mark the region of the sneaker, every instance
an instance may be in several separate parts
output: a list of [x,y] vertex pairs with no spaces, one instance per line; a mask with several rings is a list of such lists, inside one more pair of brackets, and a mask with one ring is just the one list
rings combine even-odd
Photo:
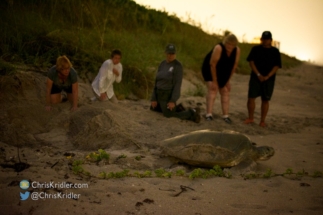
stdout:
[[232,120],[228,117],[226,117],[222,119],[224,120],[224,121],[229,124],[232,124]]
[[200,109],[201,108],[198,107],[194,108],[197,114],[200,114]]
[[206,120],[208,121],[212,121],[213,119],[213,117],[211,116],[206,116]]

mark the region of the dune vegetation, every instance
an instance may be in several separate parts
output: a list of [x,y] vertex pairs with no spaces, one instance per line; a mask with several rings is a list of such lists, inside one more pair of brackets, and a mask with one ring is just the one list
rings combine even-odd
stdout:
[[[212,48],[216,44],[223,39],[223,35],[209,34],[201,30],[200,25],[192,25],[182,22],[179,18],[164,11],[159,11],[141,6],[130,0],[90,0],[86,1],[78,0],[55,0],[51,1],[41,0],[20,1],[12,0],[0,1],[0,29],[1,33],[0,48],[0,75],[14,73],[16,64],[24,64],[45,71],[54,64],[58,55],[65,55],[70,58],[81,79],[90,80],[95,76],[103,61],[109,58],[111,50],[117,48],[123,52],[122,61],[124,67],[123,82],[116,86],[116,93],[119,98],[123,98],[131,92],[143,99],[147,97],[147,91],[151,90],[154,82],[155,70],[159,63],[164,57],[164,48],[169,43],[174,43],[178,48],[177,57],[183,64],[185,68],[195,71],[197,78],[201,78],[200,69],[203,58]],[[248,64],[245,60],[253,44],[239,43],[242,52],[237,73],[249,74],[250,70]],[[282,58],[285,69],[301,63],[296,59],[283,54]]]

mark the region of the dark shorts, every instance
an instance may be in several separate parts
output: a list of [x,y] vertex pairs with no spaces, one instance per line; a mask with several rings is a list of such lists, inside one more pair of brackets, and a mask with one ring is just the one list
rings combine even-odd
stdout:
[[62,92],[63,90],[67,93],[71,94],[72,92],[72,86],[71,84],[68,88],[64,88],[64,89],[57,86],[57,85],[54,84],[52,85],[51,94],[57,94]]
[[260,82],[258,78],[251,75],[249,83],[248,98],[256,98],[260,96],[261,96],[261,99],[265,101],[269,101],[271,99],[273,92],[274,88],[275,80],[270,79],[266,81],[262,82]]

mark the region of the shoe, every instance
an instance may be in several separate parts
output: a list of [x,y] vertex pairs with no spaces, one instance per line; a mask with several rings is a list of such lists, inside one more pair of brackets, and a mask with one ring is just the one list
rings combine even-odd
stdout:
[[212,121],[213,119],[213,117],[211,116],[206,116],[206,121]]
[[194,108],[197,114],[200,114],[200,109],[201,108],[198,107]]
[[244,124],[249,124],[254,123],[254,120],[252,119],[247,118],[244,122]]
[[192,121],[193,121],[197,123],[199,123],[201,118],[200,115],[200,109],[198,108],[193,108],[195,109],[191,109],[194,113],[193,112]]
[[181,104],[176,105],[176,112],[181,112],[185,111],[185,110],[184,106],[180,103]]
[[229,124],[232,124],[232,120],[228,117],[226,117],[222,119],[224,120],[224,121]]

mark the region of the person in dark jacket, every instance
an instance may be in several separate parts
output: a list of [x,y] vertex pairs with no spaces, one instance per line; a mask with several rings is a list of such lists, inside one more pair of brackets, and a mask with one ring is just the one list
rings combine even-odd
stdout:
[[279,50],[271,45],[272,41],[272,34],[268,31],[263,31],[261,39],[261,44],[253,47],[248,55],[247,60],[249,63],[252,70],[250,76],[247,107],[248,109],[248,118],[243,122],[246,124],[254,123],[255,98],[261,96],[261,114],[260,127],[266,127],[265,121],[269,108],[269,102],[271,98],[273,93],[276,75],[277,70],[282,67],[281,60],[281,56]]
[[151,98],[151,110],[162,112],[165,117],[176,117],[185,120],[191,120],[199,124],[200,119],[199,110],[198,108],[186,110],[180,112],[176,111],[176,102],[180,97],[180,93],[183,75],[183,69],[182,65],[176,58],[176,48],[172,43],[166,46],[165,54],[166,52],[166,60],[162,61],[159,66],[156,77],[155,84]]
[[213,120],[213,116],[212,113],[215,99],[218,91],[221,96],[222,116],[223,120],[227,123],[231,124],[232,122],[229,116],[229,96],[231,88],[230,84],[230,80],[237,67],[240,56],[240,50],[237,46],[238,41],[235,35],[231,34],[224,38],[223,42],[218,44],[208,53],[204,59],[202,67],[202,74],[207,86],[208,91],[206,98],[206,120]]

